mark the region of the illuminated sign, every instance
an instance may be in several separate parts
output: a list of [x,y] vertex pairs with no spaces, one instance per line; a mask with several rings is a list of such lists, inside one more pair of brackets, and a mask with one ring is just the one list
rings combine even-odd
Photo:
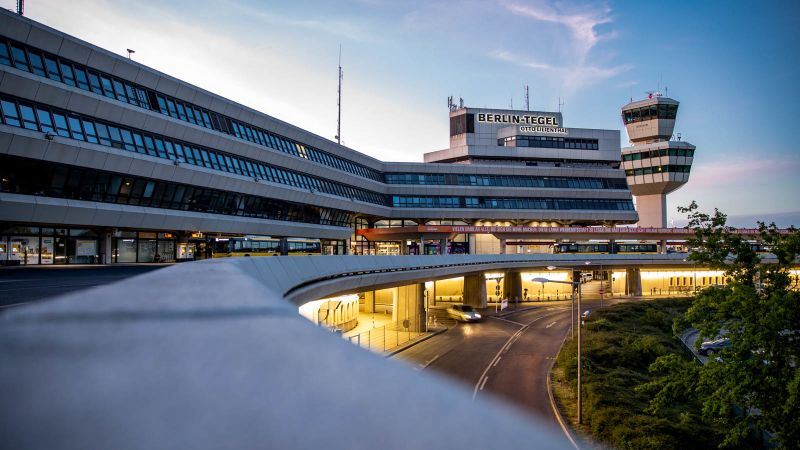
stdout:
[[536,125],[540,125],[554,127],[558,127],[559,125],[557,117],[553,116],[520,115],[514,114],[497,114],[477,113],[477,121],[487,123],[517,124]]
[[518,130],[522,133],[539,133],[562,134],[569,134],[566,128],[547,126],[520,126]]

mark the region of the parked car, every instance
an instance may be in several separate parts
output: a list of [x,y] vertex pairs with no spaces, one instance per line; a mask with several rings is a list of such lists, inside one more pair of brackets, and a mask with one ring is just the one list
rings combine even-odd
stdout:
[[711,355],[731,346],[730,339],[726,338],[722,338],[714,340],[706,341],[702,343],[698,352],[700,355],[707,356]]
[[479,321],[482,317],[472,306],[464,304],[455,304],[447,308],[448,316],[458,321],[464,322],[468,322]]
[[591,313],[591,311],[589,310],[585,310],[582,314],[582,318],[585,319],[589,317]]

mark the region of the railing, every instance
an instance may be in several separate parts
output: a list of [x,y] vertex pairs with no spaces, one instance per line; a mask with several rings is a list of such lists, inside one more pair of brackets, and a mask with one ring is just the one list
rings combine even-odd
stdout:
[[418,318],[422,321],[414,325],[419,325],[422,331],[412,331],[410,328],[402,329],[393,323],[371,329],[345,338],[351,343],[361,348],[364,348],[379,353],[384,353],[397,348],[406,343],[410,342],[419,337],[428,334],[426,330],[427,317],[422,315]]

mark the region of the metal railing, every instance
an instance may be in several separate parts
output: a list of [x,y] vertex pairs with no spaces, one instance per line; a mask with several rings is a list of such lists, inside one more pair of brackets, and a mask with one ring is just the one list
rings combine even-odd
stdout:
[[[418,319],[417,323],[414,323],[412,327],[403,327],[393,323],[371,329],[345,338],[351,343],[361,348],[368,349],[375,352],[382,353],[395,349],[422,336],[429,334],[426,327],[427,319],[426,315],[421,315]],[[411,330],[418,327],[419,331]]]

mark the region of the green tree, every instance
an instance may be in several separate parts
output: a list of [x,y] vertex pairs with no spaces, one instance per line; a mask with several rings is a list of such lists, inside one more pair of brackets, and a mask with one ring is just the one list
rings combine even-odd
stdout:
[[648,411],[657,415],[666,413],[671,402],[695,396],[702,402],[704,415],[720,422],[728,432],[720,447],[741,446],[755,432],[767,432],[781,448],[800,448],[800,294],[789,270],[797,264],[800,251],[800,234],[796,228],[781,231],[773,224],[769,225],[759,222],[759,240],[774,256],[762,256],[753,249],[749,237],[737,233],[735,228],[726,225],[726,216],[717,210],[711,215],[699,212],[697,204],[693,201],[690,206],[678,210],[688,215],[690,228],[695,229],[695,237],[688,242],[692,250],[689,259],[709,268],[724,271],[727,282],[724,286],[710,287],[700,291],[684,317],[675,322],[673,329],[677,336],[690,326],[699,329],[702,337],[711,338],[724,334],[730,339],[731,347],[719,353],[719,358],[709,358],[705,365],[699,366],[673,356],[660,357],[649,368],[657,377],[642,389],[653,394]]

